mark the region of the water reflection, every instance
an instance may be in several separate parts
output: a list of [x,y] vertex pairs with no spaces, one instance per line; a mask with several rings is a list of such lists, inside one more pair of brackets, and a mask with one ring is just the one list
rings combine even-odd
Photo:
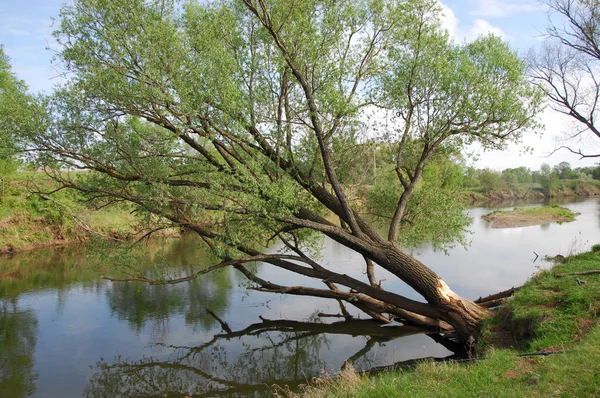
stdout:
[[[235,271],[225,270],[188,283],[172,286],[153,286],[137,283],[111,283],[97,279],[103,274],[118,276],[111,267],[137,268],[158,275],[164,268],[172,276],[179,276],[210,260],[193,240],[183,239],[139,246],[125,252],[111,246],[108,254],[99,255],[94,248],[59,248],[0,258],[0,396],[15,397],[28,396],[57,397],[86,395],[92,397],[214,395],[248,396],[268,394],[268,385],[276,383],[294,385],[322,372],[335,373],[349,361],[360,371],[416,358],[449,356],[452,352],[425,335],[409,332],[392,335],[377,335],[390,332],[386,328],[360,333],[337,324],[325,325],[310,317],[316,309],[330,313],[338,312],[337,303],[316,298],[266,294],[243,289]],[[574,201],[567,206],[581,214],[575,222],[507,229],[489,229],[481,217],[489,208],[472,208],[472,245],[466,250],[460,247],[450,250],[448,257],[426,245],[414,253],[438,273],[462,296],[475,298],[519,285],[538,269],[540,260],[533,264],[534,252],[542,256],[588,249],[600,237],[600,200],[592,199],[582,202]],[[336,271],[363,278],[362,257],[334,242],[325,241],[322,261]],[[298,276],[262,265],[260,276],[280,283],[298,282]],[[380,271],[377,278],[385,280],[384,288],[410,297],[412,290],[392,276]],[[513,207],[521,204],[511,202],[500,207]],[[282,321],[265,321],[288,317]]]
[[[112,313],[122,320],[126,320],[134,331],[139,334],[145,327],[151,326],[154,336],[165,336],[169,333],[170,321],[174,316],[184,315],[186,325],[203,330],[209,330],[217,325],[216,320],[204,311],[207,307],[220,316],[224,313],[229,306],[232,288],[238,283],[231,268],[205,275],[201,278],[174,285],[149,285],[144,283],[130,282],[113,283],[105,293]],[[144,245],[126,249],[126,261],[134,261],[138,271],[144,274],[162,277],[177,278],[191,274],[204,264],[209,264],[213,261],[199,240],[187,236],[180,239],[161,244]],[[117,260],[113,264],[120,264]]]
[[38,374],[34,370],[34,355],[37,339],[37,331],[38,322],[34,312],[30,310],[22,310],[18,308],[17,299],[0,299],[0,392],[9,392],[10,396],[15,398],[31,396],[36,390],[35,384]]
[[134,282],[115,283],[106,291],[106,295],[110,309],[119,319],[126,320],[135,332],[139,333],[149,323],[160,334],[168,333],[169,318],[177,314],[184,314],[187,325],[211,330],[217,324],[215,319],[207,314],[205,308],[210,307],[216,314],[223,314],[230,303],[230,294],[233,284],[231,270],[224,270],[210,274],[202,278],[177,285],[150,285]]
[[99,273],[97,267],[93,267],[86,261],[85,250],[82,246],[73,246],[71,247],[60,247],[49,249],[44,249],[22,253],[8,257],[4,256],[0,259],[0,298],[16,297],[25,292],[37,291],[41,289],[55,288],[60,289],[65,288],[75,283],[90,285],[96,285]]
[[264,319],[241,330],[235,331],[215,316],[223,327],[223,331],[202,344],[194,346],[167,346],[171,351],[160,357],[145,357],[139,360],[128,361],[118,357],[111,363],[102,361],[97,364],[97,371],[91,378],[85,390],[85,397],[144,396],[176,396],[187,395],[196,397],[209,396],[268,396],[272,385],[296,387],[328,368],[325,359],[333,343],[334,336],[352,336],[357,339],[362,339],[365,345],[355,352],[346,352],[345,364],[351,364],[360,369],[362,364],[370,364],[369,356],[375,347],[384,347],[384,343],[422,332],[419,328],[395,326],[382,328],[378,323],[370,321],[355,321],[326,324],[313,321],[309,322]]

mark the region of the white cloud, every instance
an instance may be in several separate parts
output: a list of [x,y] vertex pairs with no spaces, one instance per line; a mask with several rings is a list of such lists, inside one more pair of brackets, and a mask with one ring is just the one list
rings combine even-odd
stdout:
[[493,0],[479,0],[477,8],[470,12],[472,14],[481,17],[490,17],[494,18],[499,17],[504,17],[509,15],[518,13],[539,11],[543,9],[538,3],[530,1],[521,1],[517,2],[513,1]]
[[449,32],[450,36],[456,38],[458,34],[459,28],[459,20],[456,16],[452,9],[442,3],[440,3],[442,10],[443,17],[441,23],[442,27]]
[[511,37],[503,31],[500,27],[492,25],[487,21],[483,19],[476,19],[473,25],[470,29],[467,35],[467,40],[475,40],[477,37],[491,33],[498,36],[507,42]]
[[483,35],[490,33],[494,34],[500,37],[504,40],[512,39],[512,37],[504,32],[500,27],[494,25],[483,19],[476,19],[471,27],[466,27],[461,24],[460,21],[452,9],[446,5],[440,2],[443,16],[441,22],[442,27],[447,30],[452,38],[457,41],[472,41]]

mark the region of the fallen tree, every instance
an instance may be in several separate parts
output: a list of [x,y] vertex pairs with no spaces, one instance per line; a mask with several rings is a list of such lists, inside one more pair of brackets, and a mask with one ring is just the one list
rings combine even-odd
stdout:
[[[228,1],[180,4],[174,1],[79,0],[63,9],[56,37],[63,48],[58,55],[70,81],[53,95],[45,129],[27,138],[49,174],[65,189],[79,190],[96,206],[127,204],[156,229],[175,225],[197,233],[218,260],[213,264],[202,264],[193,275],[172,280],[136,275],[121,279],[160,283],[179,283],[225,267],[235,267],[260,291],[336,299],[353,306],[380,322],[398,321],[440,332],[454,332],[461,341],[471,341],[488,310],[454,293],[437,274],[402,249],[428,240],[441,247],[457,240],[469,223],[441,178],[424,179],[439,159],[452,157],[466,145],[478,141],[484,148],[500,148],[519,139],[523,131],[536,126],[534,118],[540,106],[540,94],[526,82],[523,62],[498,37],[486,36],[464,45],[454,45],[441,28],[436,1]],[[325,236],[364,256],[365,281],[334,271],[316,260],[314,247]],[[323,287],[282,285],[259,277],[248,264],[258,261],[319,281]],[[372,192],[388,231],[384,234],[359,213],[363,202],[351,194],[371,180],[375,186]],[[375,274],[377,266],[387,270],[418,292],[425,299],[420,302],[383,289]],[[387,169],[376,171],[387,178],[370,179],[368,155],[387,156]],[[280,240],[287,250],[266,255],[263,249],[273,240]],[[377,154],[377,143],[385,143],[387,150]]]

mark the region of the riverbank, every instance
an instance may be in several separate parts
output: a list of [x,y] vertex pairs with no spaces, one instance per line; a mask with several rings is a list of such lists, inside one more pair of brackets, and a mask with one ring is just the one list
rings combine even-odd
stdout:
[[[93,236],[99,236],[108,240],[125,241],[141,237],[146,231],[126,206],[97,209],[90,207],[74,192],[59,191],[51,198],[33,192],[41,190],[51,190],[55,188],[52,181],[42,172],[17,172],[4,180],[4,192],[0,197],[0,254],[9,254],[43,248],[81,243]],[[169,236],[178,234],[172,231],[168,231]]]
[[534,397],[555,395],[564,396],[598,396],[600,392],[600,371],[597,366],[600,360],[600,327],[598,321],[600,310],[600,274],[576,275],[562,275],[577,272],[587,272],[600,269],[600,245],[595,245],[592,252],[569,257],[567,262],[535,275],[515,294],[513,299],[505,302],[483,329],[474,360],[463,363],[424,361],[416,365],[369,376],[346,371],[337,378],[315,380],[299,394],[288,391],[278,391],[279,396],[302,397],[378,397],[401,396],[421,397],[440,396],[454,397],[475,396],[521,396]]
[[480,189],[482,188],[467,190],[464,194],[464,202],[471,204],[492,202],[516,200],[542,200],[550,198],[577,197],[600,197],[600,181],[591,180],[587,181],[575,180],[565,180],[557,187],[551,191],[544,190],[539,184],[519,184],[507,189],[492,190],[485,192]]
[[510,228],[537,225],[545,224],[551,222],[561,223],[574,221],[576,216],[580,213],[575,213],[567,208],[556,205],[551,206],[531,207],[517,207],[510,211],[498,210],[494,211],[483,216],[483,219],[491,223],[491,228]]
[[[148,230],[141,225],[126,205],[99,209],[90,208],[75,191],[59,191],[50,198],[32,193],[38,190],[50,191],[56,188],[51,179],[41,172],[32,172],[20,171],[4,177],[4,192],[0,197],[0,254],[14,253],[55,246],[69,245],[84,242],[93,234],[110,240],[127,241],[144,235]],[[524,198],[533,202],[545,200],[549,197],[600,197],[600,181],[565,180],[554,192],[548,193],[542,190],[539,184],[517,184],[510,190],[491,191],[483,193],[480,188],[464,191],[457,197],[465,204],[486,204],[505,200],[510,201]],[[170,237],[179,235],[177,230],[163,232]]]

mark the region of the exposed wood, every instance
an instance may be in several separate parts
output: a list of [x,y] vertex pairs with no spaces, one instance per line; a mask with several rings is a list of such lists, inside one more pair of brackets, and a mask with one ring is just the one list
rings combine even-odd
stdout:
[[500,305],[504,302],[506,298],[501,298],[493,300],[492,300],[484,302],[485,303],[480,303],[480,305],[486,308],[492,308],[496,307]]
[[523,286],[518,286],[520,287],[513,287],[507,290],[496,293],[485,297],[481,297],[473,302],[477,304],[482,304],[503,298],[509,297],[522,287]]
[[600,270],[591,270],[589,271],[580,272],[562,273],[557,274],[553,275],[557,278],[560,278],[566,276],[575,276],[584,275],[599,274],[600,272]]
[[375,276],[374,265],[372,261],[366,256],[362,256],[365,260],[366,266],[366,271],[369,282],[373,287],[377,287],[381,288],[381,284],[380,283],[378,284]]
[[317,316],[325,318],[341,318],[350,319],[353,317],[348,317],[348,316],[341,313],[336,314],[324,313],[318,313]]

